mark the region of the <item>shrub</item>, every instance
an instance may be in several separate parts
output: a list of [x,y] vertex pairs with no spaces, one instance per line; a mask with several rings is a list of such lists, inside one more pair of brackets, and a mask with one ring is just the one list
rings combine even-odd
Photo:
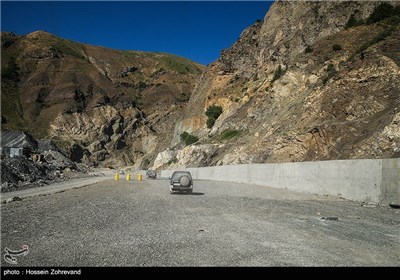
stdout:
[[180,136],[181,141],[183,141],[183,143],[189,134],[189,133],[185,131],[181,133]]
[[199,139],[199,138],[193,135],[189,135],[185,140],[185,144],[188,145],[190,145],[198,141]]
[[400,24],[400,15],[397,15],[393,16],[387,19],[387,23],[394,25],[396,25]]
[[173,158],[167,162],[167,165],[169,165],[173,163],[177,163],[178,161],[179,160],[175,157]]
[[143,89],[147,88],[147,84],[145,82],[141,81],[136,85],[138,89]]
[[305,50],[305,53],[309,53],[313,51],[313,49],[309,46],[307,46]]
[[275,82],[277,80],[281,77],[286,73],[287,67],[286,67],[284,71],[281,66],[280,64],[275,71],[274,74],[274,75],[271,81],[271,83]]
[[336,71],[334,65],[333,64],[329,64],[327,68],[327,71],[328,73]]
[[217,119],[209,118],[208,118],[206,122],[207,128],[211,129],[214,125],[216,120]]
[[207,128],[212,128],[215,123],[216,119],[221,115],[223,111],[221,106],[215,105],[211,105],[213,106],[208,107],[205,113],[208,118],[207,121]]
[[205,114],[206,114],[207,117],[217,119],[222,113],[222,107],[217,105],[213,105],[209,107],[208,107]]
[[336,51],[342,50],[342,49],[341,45],[337,44],[334,44],[332,47],[333,50]]
[[386,18],[390,17],[394,15],[398,8],[395,9],[394,10],[392,5],[387,3],[382,3],[374,9],[374,10],[367,19],[365,23],[370,24],[378,22]]
[[224,130],[221,135],[221,140],[228,140],[241,135],[242,131],[238,130]]
[[187,146],[196,142],[200,139],[199,138],[195,136],[188,133],[189,132],[184,131],[184,132],[180,134],[180,138],[184,143],[185,141],[185,145]]
[[357,21],[354,14],[352,14],[349,19],[345,26],[346,29],[357,25]]

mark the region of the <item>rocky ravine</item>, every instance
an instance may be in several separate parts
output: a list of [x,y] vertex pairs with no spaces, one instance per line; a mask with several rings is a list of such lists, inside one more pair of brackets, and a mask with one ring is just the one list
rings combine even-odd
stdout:
[[[228,164],[362,158],[387,158],[400,156],[400,40],[399,16],[366,25],[366,21],[382,2],[307,1],[277,1],[272,5],[263,22],[257,22],[244,31],[239,39],[231,48],[224,50],[220,58],[209,66],[200,79],[181,119],[175,126],[175,136],[170,149],[159,154],[154,164],[154,168],[166,167],[171,168]],[[224,109],[212,129],[207,129],[205,110],[212,105],[219,105]],[[197,143],[183,148],[178,146],[179,136],[184,130],[201,138]],[[364,22],[355,26],[347,27],[351,17]],[[235,137],[223,137],[230,134]]]

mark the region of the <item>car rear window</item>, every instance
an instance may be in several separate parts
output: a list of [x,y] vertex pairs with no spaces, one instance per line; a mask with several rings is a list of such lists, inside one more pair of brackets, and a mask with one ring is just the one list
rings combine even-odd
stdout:
[[172,176],[173,181],[174,180],[178,180],[181,177],[185,175],[186,176],[188,176],[191,180],[191,174],[187,172],[174,172]]

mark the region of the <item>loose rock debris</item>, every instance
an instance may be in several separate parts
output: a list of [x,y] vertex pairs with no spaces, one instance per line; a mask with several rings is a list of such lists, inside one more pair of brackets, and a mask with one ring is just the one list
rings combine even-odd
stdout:
[[321,220],[326,220],[337,221],[340,219],[337,217],[333,217],[327,216],[329,217],[322,217]]
[[[10,158],[5,158],[1,160],[1,185],[0,190],[2,193],[12,191],[22,190],[28,188],[42,186],[54,182],[64,181],[70,178],[86,176],[91,169],[83,164],[78,164],[73,162],[60,153],[55,151],[50,151],[45,154],[50,162],[37,162],[22,156]],[[51,162],[50,159],[50,154],[51,156]]]
[[16,201],[22,201],[23,199],[21,197],[15,196],[11,198],[10,198],[5,201],[5,203],[8,203]]
[[400,203],[390,203],[389,206],[393,208],[400,209]]

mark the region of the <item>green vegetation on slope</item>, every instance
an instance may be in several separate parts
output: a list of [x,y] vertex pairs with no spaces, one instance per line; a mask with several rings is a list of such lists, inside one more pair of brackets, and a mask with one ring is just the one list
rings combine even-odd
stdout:
[[217,118],[221,115],[223,111],[221,106],[213,105],[207,108],[205,113],[208,118],[207,121],[207,128],[209,128],[209,129],[213,127]]
[[[78,102],[84,102],[71,99],[65,101],[59,92],[69,94],[77,87],[85,92],[89,85],[95,86],[93,92],[87,94],[85,102],[89,109],[102,103],[100,93],[107,92],[112,98],[108,101],[117,107],[121,104],[132,103],[144,111],[160,99],[166,102],[185,102],[189,100],[194,79],[203,71],[204,66],[178,56],[162,53],[152,53],[136,51],[122,51],[86,45],[58,37],[43,31],[38,31],[25,35],[17,36],[11,33],[2,32],[1,42],[2,80],[1,84],[2,96],[2,123],[4,128],[17,129],[29,132],[37,138],[48,137],[49,125],[59,113],[72,112],[79,106]],[[129,67],[135,67],[138,71],[130,71],[125,77],[120,75]],[[98,64],[89,62],[87,56],[91,56]],[[108,68],[105,74],[98,69],[104,70],[106,63]],[[161,102],[156,107],[161,107],[165,104]],[[158,110],[153,105],[151,110]],[[102,75],[107,76],[105,80]]]
[[228,140],[232,139],[236,137],[239,137],[242,133],[242,131],[238,130],[232,130],[228,129],[226,130],[225,130],[221,133],[220,138],[222,140]]
[[274,73],[273,79],[272,77],[271,83],[273,83],[280,78],[285,74],[287,70],[287,65],[285,69],[282,68],[279,64]]
[[68,55],[76,57],[81,59],[85,59],[85,58],[76,48],[73,43],[67,40],[62,39],[58,39],[51,47],[52,51],[65,55]]
[[158,67],[176,72],[179,74],[200,74],[203,70],[203,66],[185,58],[170,54],[164,53],[146,53],[144,52],[140,55],[154,59],[159,62]]
[[351,16],[347,24],[346,23],[346,28],[366,24],[373,24],[375,23],[383,29],[382,31],[371,40],[364,42],[348,60],[353,60],[357,54],[361,54],[367,49],[371,46],[384,40],[392,34],[400,24],[400,5],[394,6],[387,3],[383,3],[376,7],[369,17],[367,18],[365,22],[362,20],[359,21],[355,20],[354,15]]
[[396,17],[400,17],[400,4],[395,7],[392,5],[388,3],[382,3],[374,9],[374,10],[368,18],[367,17],[366,23],[369,24],[375,23],[389,18]]
[[183,141],[184,142],[186,146],[190,145],[198,141],[199,139],[199,138],[193,135],[188,133],[189,132],[184,131],[184,132],[180,134],[181,141]]

